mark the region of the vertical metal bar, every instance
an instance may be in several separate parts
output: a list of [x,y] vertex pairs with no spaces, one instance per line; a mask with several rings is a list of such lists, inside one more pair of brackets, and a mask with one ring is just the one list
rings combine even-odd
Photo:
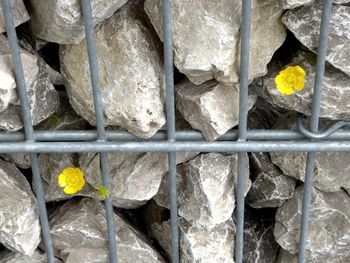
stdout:
[[[246,141],[247,137],[247,125],[248,103],[248,85],[249,63],[250,35],[251,0],[242,0],[242,16],[241,39],[240,81],[239,111],[239,141]],[[243,259],[244,224],[244,203],[245,181],[245,176],[248,162],[246,153],[238,153],[238,166],[237,171],[238,175],[236,193],[237,206],[236,209],[236,231],[235,254],[235,263],[242,263]]]
[[[332,0],[323,0],[323,8],[322,12],[320,34],[316,69],[316,73],[313,96],[311,112],[310,129],[313,133],[318,131],[321,96],[325,66],[329,32],[329,22],[331,17],[332,7]],[[306,250],[308,230],[308,222],[310,214],[310,210],[312,194],[312,185],[316,153],[310,152],[307,156],[307,161],[306,165],[304,189],[303,197],[302,212],[300,232],[299,243],[298,263],[306,263]]]
[[[164,45],[164,60],[166,84],[166,101],[167,123],[167,134],[169,142],[175,142],[175,136],[176,132],[175,123],[175,109],[174,88],[173,65],[173,43],[171,13],[171,6],[169,0],[162,0],[163,33]],[[179,243],[178,222],[177,199],[176,176],[176,153],[168,153],[169,178],[170,205],[171,221],[171,255],[172,263],[179,263]]]
[[[20,101],[26,140],[28,142],[32,142],[35,140],[33,130],[32,121],[25,82],[24,74],[17,41],[17,37],[10,2],[9,0],[1,0],[5,21],[8,39],[10,44],[11,54],[12,57]],[[36,195],[42,234],[47,255],[48,263],[54,263],[54,255],[48,220],[47,213],[42,184],[37,154],[31,152],[30,158],[33,176],[33,186]]]
[[[96,123],[98,135],[98,142],[105,142],[107,137],[106,135],[104,123],[103,104],[100,89],[99,76],[98,61],[94,34],[94,30],[91,7],[91,0],[81,0],[82,11],[86,36],[86,40],[89,62],[93,95],[94,105],[96,117]],[[112,202],[109,195],[105,200],[106,217],[108,229],[109,251],[109,259],[111,263],[118,263],[117,250],[114,215]],[[107,153],[100,153],[101,172],[102,182],[105,187],[110,191],[111,187],[109,172],[108,158]]]

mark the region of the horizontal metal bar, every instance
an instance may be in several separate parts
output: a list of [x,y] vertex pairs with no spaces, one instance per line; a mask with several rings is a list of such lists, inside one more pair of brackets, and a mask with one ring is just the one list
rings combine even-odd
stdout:
[[197,142],[191,141],[188,142],[180,141],[173,142],[164,141],[160,142],[16,142],[0,143],[0,153],[36,152],[37,153],[59,153],[96,152],[350,152],[350,141],[274,141],[244,141],[222,142],[211,142],[201,141]]
[[[34,136],[36,141],[72,141],[76,142],[93,141],[97,140],[98,136],[96,131],[79,131],[73,130],[69,131],[67,130],[63,131],[34,131]],[[305,140],[305,137],[296,130],[248,130],[248,140],[269,141]],[[106,131],[108,141],[145,141],[145,140],[137,137],[125,131]],[[185,141],[189,140],[194,141],[200,141],[204,140],[201,132],[195,131],[177,131],[175,136],[176,140]],[[0,132],[0,142],[11,142],[24,141],[25,137],[23,132],[16,132],[12,133]],[[326,138],[326,140],[350,140],[350,131],[343,130],[345,131],[337,131]],[[238,140],[238,130],[231,130],[217,140],[227,141]],[[166,131],[158,131],[155,135],[148,139],[148,141],[160,141],[168,139]]]

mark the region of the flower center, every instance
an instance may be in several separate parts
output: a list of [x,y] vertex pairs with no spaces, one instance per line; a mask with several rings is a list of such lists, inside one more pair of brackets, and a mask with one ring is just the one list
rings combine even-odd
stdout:
[[80,180],[79,181],[79,176],[75,174],[71,175],[69,175],[67,179],[67,185],[69,186],[73,186],[73,187],[78,185]]
[[292,85],[294,85],[296,82],[296,77],[293,75],[290,75],[286,76],[286,82]]

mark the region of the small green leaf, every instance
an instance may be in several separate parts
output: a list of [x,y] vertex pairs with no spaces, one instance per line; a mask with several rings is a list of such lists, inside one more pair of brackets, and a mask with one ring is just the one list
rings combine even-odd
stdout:
[[54,127],[58,125],[59,121],[59,117],[57,115],[53,115],[49,118],[51,119],[49,120],[52,127]]
[[109,195],[109,190],[103,185],[99,185],[97,189],[98,196],[101,198],[106,199]]

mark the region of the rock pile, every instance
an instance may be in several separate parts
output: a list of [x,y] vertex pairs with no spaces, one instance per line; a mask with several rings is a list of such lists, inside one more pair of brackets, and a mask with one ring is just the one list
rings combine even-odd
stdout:
[[[56,263],[108,263],[107,229],[103,201],[109,195],[113,204],[119,262],[152,263],[170,262],[171,248],[169,179],[167,153],[108,153],[112,189],[106,193],[101,178],[100,156],[96,153],[40,153],[39,160]],[[171,5],[174,56],[176,120],[178,130],[198,130],[206,141],[214,141],[239,124],[239,85],[242,0],[198,1],[172,0]],[[139,140],[147,139],[166,127],[164,64],[161,0],[91,0],[99,68],[100,85],[106,129],[110,131],[128,131]],[[96,123],[82,13],[79,0],[12,0],[11,5],[19,41],[25,81],[34,128],[41,131],[94,130]],[[252,9],[249,79],[248,125],[250,129],[295,130],[296,113],[302,113],[309,122],[312,101],[322,4],[317,0],[252,0]],[[176,176],[181,263],[234,263],[236,190],[238,153],[180,153],[176,154],[177,172]],[[246,204],[244,232],[244,262],[277,263],[297,262],[299,236],[306,163],[306,153],[248,153],[245,186]],[[317,153],[314,171],[314,185],[306,256],[309,263],[350,263],[350,179],[349,153]],[[0,158],[0,263],[47,263],[32,184],[31,164],[28,153],[1,153]],[[330,25],[329,45],[322,93],[320,129],[324,129],[338,120],[350,119],[350,0],[334,1]],[[4,132],[24,131],[13,65],[2,10],[0,4],[0,129]],[[276,76],[288,66],[300,66],[306,74],[302,89],[288,96],[282,95],[276,87]],[[80,167],[85,181],[84,189],[68,196],[58,184],[58,175],[67,167]]]

